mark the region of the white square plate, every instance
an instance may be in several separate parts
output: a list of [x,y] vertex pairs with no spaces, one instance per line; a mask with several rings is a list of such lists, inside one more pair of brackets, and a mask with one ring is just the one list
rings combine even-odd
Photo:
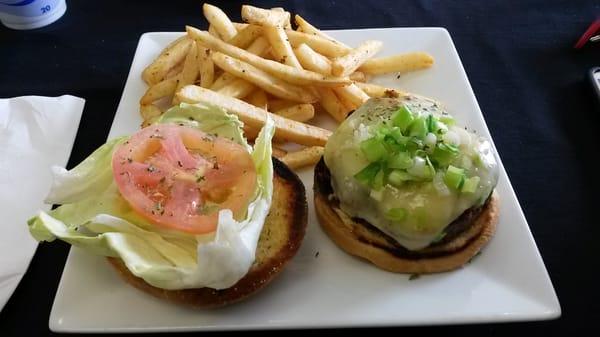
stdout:
[[[300,175],[306,187],[309,207],[309,224],[303,245],[295,258],[272,284],[255,296],[239,304],[216,310],[194,310],[177,306],[154,298],[133,288],[122,281],[102,257],[92,256],[73,247],[70,252],[50,316],[50,330],[64,332],[134,332],[300,328],[419,325],[552,319],[560,316],[560,306],[547,272],[502,164],[497,189],[501,199],[501,213],[497,233],[480,256],[463,268],[453,272],[424,276],[411,281],[407,275],[388,273],[343,252],[320,230],[312,205],[312,169],[303,171]],[[409,51],[426,51],[434,56],[435,64],[431,69],[404,75],[398,79],[393,75],[374,80],[383,84],[438,99],[465,124],[484,136],[491,137],[448,31],[441,28],[390,28],[330,31],[333,36],[354,47],[367,38],[384,41],[383,55]],[[142,69],[151,62],[167,43],[175,39],[181,33],[148,33],[141,36],[121,101],[109,137],[129,134],[137,130],[141,122],[137,102],[147,88],[141,77]]]

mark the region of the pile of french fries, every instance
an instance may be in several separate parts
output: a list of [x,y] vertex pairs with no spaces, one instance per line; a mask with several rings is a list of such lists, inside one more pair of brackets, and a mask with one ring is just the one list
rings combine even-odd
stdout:
[[[293,169],[315,164],[323,154],[323,148],[331,132],[308,123],[318,113],[327,113],[337,121],[342,122],[348,114],[371,97],[380,97],[398,94],[396,90],[368,83],[370,76],[388,73],[402,73],[430,67],[434,59],[424,52],[414,52],[379,58],[373,58],[383,47],[382,41],[366,40],[354,49],[332,38],[312,25],[299,15],[293,16],[297,29],[292,29],[290,13],[281,8],[264,9],[246,5],[242,6],[241,14],[244,23],[235,23],[218,7],[204,3],[202,12],[209,23],[208,32],[187,25],[185,35],[172,42],[143,72],[142,78],[150,86],[140,100],[140,112],[146,125],[172,106],[181,102],[196,103],[200,102],[217,106],[237,115],[244,124],[245,135],[250,141],[255,137],[269,115],[275,121],[274,154]],[[304,145],[302,149],[290,153],[276,145],[288,142]]]

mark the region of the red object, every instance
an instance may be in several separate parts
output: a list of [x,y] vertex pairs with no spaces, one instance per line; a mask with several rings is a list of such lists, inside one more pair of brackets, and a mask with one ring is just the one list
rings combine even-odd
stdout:
[[600,31],[600,18],[594,21],[580,38],[574,47],[575,49],[579,49],[583,47],[590,39],[592,37],[598,32]]

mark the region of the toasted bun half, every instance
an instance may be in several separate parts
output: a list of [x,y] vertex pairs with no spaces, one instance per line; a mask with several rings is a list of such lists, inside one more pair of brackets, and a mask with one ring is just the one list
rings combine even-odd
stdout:
[[232,287],[221,290],[205,288],[178,290],[167,290],[151,286],[142,279],[135,276],[127,269],[122,260],[115,258],[108,258],[111,264],[119,273],[126,282],[141,290],[159,298],[185,305],[204,308],[221,307],[241,300],[257,292],[275,278],[296,253],[303,239],[307,223],[307,204],[304,186],[298,176],[277,159],[273,159],[274,169],[274,179],[272,205],[263,227],[257,248],[255,261],[246,275]]
[[329,178],[329,172],[322,158],[315,169],[314,196],[314,203],[317,216],[321,226],[331,239],[341,248],[349,254],[365,259],[382,269],[392,272],[422,274],[449,271],[460,267],[472,259],[491,238],[495,232],[499,210],[497,193],[493,192],[484,205],[480,208],[458,218],[466,222],[458,233],[453,233],[452,238],[418,251],[409,251],[396,243],[393,239],[364,221],[354,219],[344,213],[339,207],[339,202],[329,194],[331,190]]

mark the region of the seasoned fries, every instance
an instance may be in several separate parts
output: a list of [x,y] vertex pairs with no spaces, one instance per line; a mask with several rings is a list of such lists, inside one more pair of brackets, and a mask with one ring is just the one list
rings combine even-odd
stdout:
[[268,116],[272,118],[276,129],[274,139],[282,141],[290,141],[305,145],[324,145],[331,133],[330,131],[314,126],[287,119],[254,106],[238,99],[222,95],[216,92],[193,85],[188,85],[177,93],[178,98],[183,102],[192,103],[203,103],[220,107],[237,115],[246,124],[253,128],[261,128]]
[[158,58],[143,71],[142,77],[147,84],[154,85],[158,83],[164,79],[169,70],[184,60],[191,45],[192,41],[188,38],[183,37],[178,40],[176,40],[174,44],[161,53]]
[[363,65],[359,69],[364,72],[375,75],[396,72],[403,73],[416,70],[425,69],[431,67],[434,61],[432,56],[426,53],[420,52],[414,52],[410,53],[402,54],[374,59],[365,61]]
[[284,150],[276,146],[272,146],[272,152],[273,156],[279,159],[280,159],[287,154],[287,151]]
[[345,106],[338,98],[332,89],[327,88],[323,88],[320,93],[321,95],[321,99],[320,103],[326,112],[333,117],[336,121],[341,123],[345,119],[347,115],[354,108]]
[[323,155],[324,151],[324,147],[320,146],[311,146],[298,151],[293,152],[289,152],[282,156],[281,159],[286,165],[293,169],[301,168],[302,167],[315,165],[320,159]]
[[[219,75],[210,87],[211,90],[217,91],[226,86],[232,83],[236,78],[235,76],[229,73],[225,72],[224,72],[220,75]],[[211,61],[212,63],[212,59],[211,57]]]
[[249,82],[241,78],[238,78],[229,84],[218,90],[219,93],[229,96],[237,98],[241,98],[245,97],[251,93],[255,88],[255,86]]
[[301,44],[304,43],[310,46],[312,49],[325,56],[332,57],[336,57],[343,56],[349,53],[351,49],[347,47],[325,38],[315,35],[300,32],[291,30],[286,30],[286,33],[292,46],[296,47]]
[[199,68],[200,86],[207,88],[213,84],[214,78],[214,65],[212,61],[211,54],[210,50],[202,46],[198,45],[198,55],[197,59],[199,64],[198,66]]
[[347,86],[336,88],[334,90],[344,104],[345,106],[349,107],[353,110],[357,108],[369,99],[369,97],[367,94],[354,84],[352,84]]
[[[196,42],[192,42],[190,49],[184,61],[183,67],[181,72],[179,75],[176,88],[174,91],[176,92],[180,89],[185,85],[194,83],[198,75],[198,59],[197,61],[198,51]],[[174,100],[174,104],[176,103]]]
[[377,58],[372,57],[384,47],[380,41],[372,40],[365,41],[356,46],[348,46],[323,32],[299,15],[293,17],[298,28],[292,29],[291,22],[292,14],[281,7],[268,9],[245,5],[240,10],[244,23],[232,22],[228,15],[216,6],[204,3],[202,10],[209,27],[207,32],[187,25],[184,35],[170,43],[142,73],[142,78],[149,86],[140,100],[140,112],[144,126],[151,123],[172,105],[182,102],[207,104],[217,106],[234,114],[244,123],[244,133],[249,141],[255,139],[268,116],[274,120],[276,128],[274,143],[292,142],[304,146],[302,149],[289,152],[273,146],[273,153],[292,168],[314,165],[323,154],[323,146],[332,132],[306,123],[319,123],[319,115],[327,114],[337,122],[342,123],[349,113],[372,97],[394,97],[407,94],[399,90],[368,83],[372,76],[387,73],[402,73],[430,67],[434,59],[425,52],[413,52]]
[[231,39],[237,35],[237,31],[235,27],[231,21],[228,17],[222,10],[215,6],[205,3],[203,6],[203,11],[204,15],[209,22],[214,28],[218,34],[223,40],[227,41]]
[[275,27],[284,28],[290,20],[290,13],[282,10],[267,10],[252,6],[248,5],[243,5],[241,10],[241,14],[243,21],[250,23],[262,26],[270,26]]
[[268,110],[268,98],[265,92],[261,89],[257,89],[254,91],[249,95],[245,98],[245,101],[255,106],[265,110]]
[[349,49],[350,48],[346,45],[336,40],[315,27],[299,15],[295,15],[295,21],[298,27],[298,30],[302,32],[319,36],[329,40],[344,47]]
[[382,47],[383,43],[381,41],[369,40],[364,42],[358,47],[347,54],[341,57],[336,58],[332,63],[332,73],[337,76],[348,76],[371,57],[377,53]]
[[271,52],[276,59],[285,64],[291,66],[295,68],[302,69],[302,67],[299,62],[295,55],[284,31],[282,28],[273,26],[265,26],[263,28],[265,35],[267,39],[271,45]]
[[283,117],[293,120],[301,122],[306,122],[314,117],[315,110],[313,104],[299,104],[284,108],[280,110],[276,110],[275,113]]
[[254,25],[249,25],[242,29],[231,39],[227,42],[239,48],[245,49],[262,34],[262,27]]
[[302,67],[309,70],[325,75],[330,75],[332,69],[330,60],[324,56],[316,52],[306,44],[302,43],[295,48],[294,52]]
[[324,76],[313,72],[295,68],[270,60],[262,58],[247,51],[228,44],[220,40],[215,38],[206,32],[197,29],[193,27],[187,26],[186,29],[189,35],[203,44],[218,51],[241,60],[291,83],[303,85],[336,86],[344,85],[350,83],[350,80],[346,78]]
[[397,95],[406,94],[400,90],[388,88],[373,84],[356,82],[355,85],[365,92],[369,97],[381,98],[382,97],[393,97]]
[[360,71],[356,71],[349,75],[350,80],[351,80],[354,82],[367,82],[368,80],[368,78],[366,74]]
[[242,78],[254,84],[275,96],[282,98],[305,103],[311,103],[316,102],[317,98],[311,94],[311,92],[301,87],[290,84],[259,69],[249,64],[231,57],[219,52],[217,52],[212,55],[213,61],[216,65],[238,77]]
[[149,105],[141,105],[140,108],[140,112],[144,121],[145,122],[149,121],[161,115],[162,111],[156,106],[152,104],[147,104]]
[[179,78],[176,76],[164,80],[152,86],[148,89],[144,95],[140,100],[140,104],[143,105],[152,104],[152,103],[165,97],[168,97],[174,94]]

